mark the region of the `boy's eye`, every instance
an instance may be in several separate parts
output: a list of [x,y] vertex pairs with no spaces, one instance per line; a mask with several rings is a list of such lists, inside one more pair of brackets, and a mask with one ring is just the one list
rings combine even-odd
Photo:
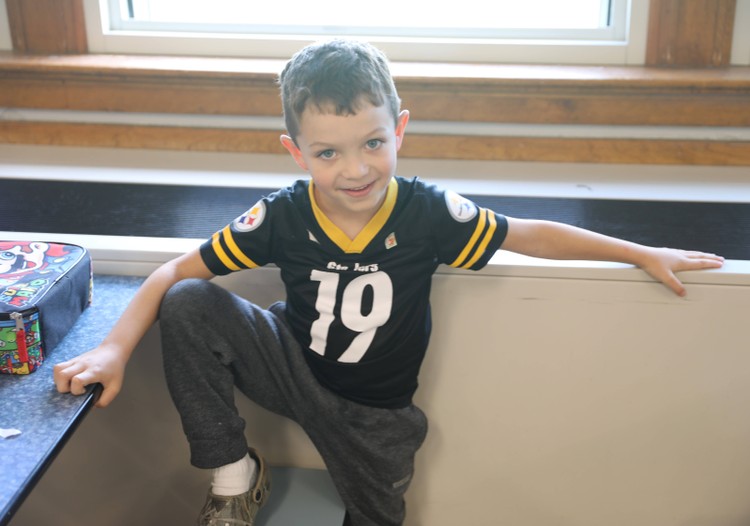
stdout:
[[366,147],[369,149],[376,149],[382,145],[384,141],[380,139],[372,139],[368,141],[367,140]]
[[322,151],[318,154],[319,159],[320,158],[327,159],[331,159],[335,154],[334,150],[330,149]]

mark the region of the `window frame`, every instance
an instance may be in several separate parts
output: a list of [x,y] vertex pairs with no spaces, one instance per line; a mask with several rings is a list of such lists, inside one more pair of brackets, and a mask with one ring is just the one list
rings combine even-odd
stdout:
[[[641,65],[645,59],[649,0],[613,0],[617,18],[622,20],[623,26],[607,40],[483,39],[452,39],[404,37],[367,37],[394,61],[500,63],[537,63],[609,65]],[[167,33],[114,30],[109,30],[109,0],[82,0],[87,21],[87,35],[90,52],[99,53],[150,54],[157,48],[161,54],[176,55],[270,58],[287,58],[300,48],[316,40],[316,36],[282,35],[178,35]]]
[[740,66],[750,66],[750,31],[744,30],[740,30],[740,28],[750,28],[750,0],[737,0],[732,43],[731,48],[731,65]]
[[[116,31],[171,32],[209,34],[230,34],[236,37],[243,34],[288,35],[308,35],[314,38],[333,36],[368,37],[400,37],[463,39],[563,40],[624,40],[626,36],[628,8],[631,0],[594,0],[600,8],[598,24],[602,27],[592,28],[524,28],[520,27],[463,29],[444,27],[400,26],[390,25],[393,19],[392,12],[384,5],[380,10],[387,14],[389,25],[359,25],[353,24],[300,25],[290,18],[281,23],[267,24],[249,21],[224,23],[220,22],[201,22],[157,21],[123,18],[123,10],[148,11],[150,3],[164,0],[99,0],[101,4],[106,2],[109,13],[109,30]],[[291,2],[284,5],[284,14],[296,8]],[[542,0],[550,2],[555,0]]]
[[6,4],[6,0],[0,0],[0,50],[12,50],[12,42],[10,32],[10,23],[8,17]]

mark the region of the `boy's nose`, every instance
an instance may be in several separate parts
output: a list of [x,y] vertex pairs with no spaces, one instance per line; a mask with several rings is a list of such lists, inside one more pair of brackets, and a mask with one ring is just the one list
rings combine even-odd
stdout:
[[344,176],[348,178],[353,179],[360,178],[367,175],[369,168],[364,159],[359,156],[354,156],[346,162]]

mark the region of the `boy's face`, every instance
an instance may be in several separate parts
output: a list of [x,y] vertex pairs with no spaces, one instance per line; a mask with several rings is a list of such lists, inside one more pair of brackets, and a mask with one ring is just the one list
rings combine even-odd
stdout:
[[397,153],[401,146],[409,114],[404,109],[395,124],[392,114],[385,105],[377,106],[364,102],[354,115],[337,115],[332,111],[320,110],[315,107],[305,109],[300,119],[296,144],[289,136],[282,136],[281,141],[301,168],[309,173],[314,183],[316,203],[333,222],[351,221],[364,225],[377,211],[383,202],[391,177],[396,173]]

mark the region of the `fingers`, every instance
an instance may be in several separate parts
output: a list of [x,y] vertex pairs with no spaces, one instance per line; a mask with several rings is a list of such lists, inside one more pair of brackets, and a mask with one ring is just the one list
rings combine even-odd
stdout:
[[80,380],[74,381],[74,378],[85,370],[85,365],[78,361],[72,360],[67,362],[63,362],[54,366],[53,371],[53,378],[58,392],[63,393],[69,392],[78,395],[83,394],[86,384],[81,384]]
[[70,393],[74,395],[83,395],[86,391],[86,386],[96,382],[94,376],[91,372],[86,370],[83,364],[76,363],[69,365],[58,364],[54,367],[54,382],[59,393]]
[[681,297],[686,296],[686,289],[680,280],[675,276],[675,272],[690,270],[699,270],[715,268],[720,268],[724,263],[724,258],[718,255],[696,251],[689,251],[669,249],[661,249],[659,259],[661,260],[657,267],[652,268],[653,272],[652,275],[661,281],[676,294]]
[[95,406],[99,408],[104,408],[108,406],[116,397],[120,390],[120,385],[108,384],[110,385],[105,385],[100,397]]
[[120,391],[121,383],[114,379],[105,379],[94,373],[92,369],[87,369],[85,364],[73,361],[56,364],[54,368],[54,375],[55,386],[60,393],[69,393],[78,396],[86,393],[86,387],[97,382],[102,384],[103,388],[99,399],[96,403],[96,407],[107,407],[115,398]]
[[90,371],[91,370],[86,370],[72,377],[70,383],[70,393],[74,395],[81,395],[86,393],[86,388],[88,385],[96,383],[96,380],[94,376]]
[[724,263],[725,259],[721,256],[715,254],[692,251],[687,251],[683,253],[684,257],[684,267],[680,270],[691,270],[713,268],[720,268]]
[[659,281],[677,295],[681,297],[686,296],[686,290],[682,282],[677,277],[675,274],[676,269],[673,270],[668,267],[657,267],[650,269],[646,269],[649,274],[658,281]]
[[95,407],[107,407],[119,393],[121,388],[125,371],[125,361],[117,353],[106,347],[99,347],[65,362],[61,362],[53,367],[53,375],[55,386],[60,393],[69,393],[80,396],[86,392],[86,386],[98,383],[102,384],[102,392]]
[[70,393],[74,395],[81,395],[86,393],[86,387],[95,383],[102,383],[103,390],[97,403],[96,407],[105,407],[110,404],[120,391],[122,382],[118,369],[103,367],[86,354],[65,362],[55,365],[53,369],[53,380],[59,393]]
[[684,286],[680,280],[676,277],[674,273],[670,272],[663,281],[665,285],[673,291],[677,296],[684,297],[686,294],[686,290]]

